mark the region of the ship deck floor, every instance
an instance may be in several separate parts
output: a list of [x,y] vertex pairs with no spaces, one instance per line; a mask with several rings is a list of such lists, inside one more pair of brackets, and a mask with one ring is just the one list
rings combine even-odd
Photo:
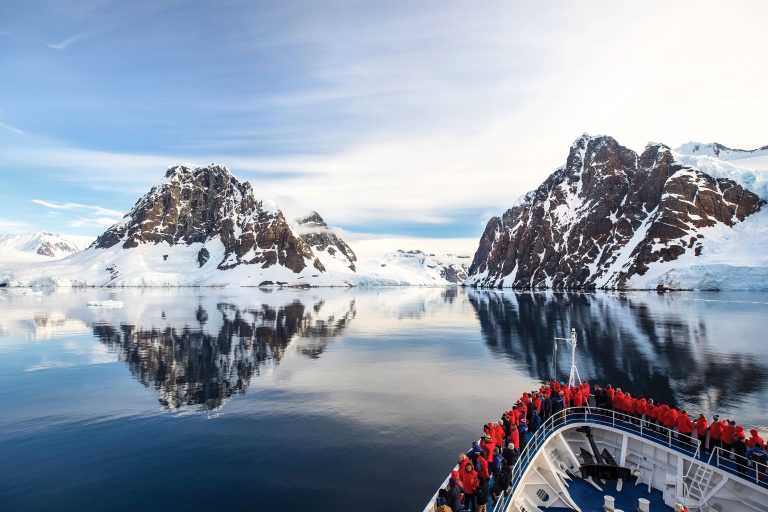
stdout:
[[[668,506],[664,503],[661,491],[653,489],[649,495],[647,485],[634,486],[631,482],[625,482],[621,492],[615,492],[615,482],[609,482],[603,486],[603,491],[599,491],[579,478],[569,481],[569,492],[575,503],[581,508],[582,512],[603,512],[604,495],[615,497],[615,508],[627,512],[635,512],[638,508],[638,498],[649,499],[651,512],[672,512],[673,508]],[[541,509],[549,512],[572,512],[570,508],[555,508]]]

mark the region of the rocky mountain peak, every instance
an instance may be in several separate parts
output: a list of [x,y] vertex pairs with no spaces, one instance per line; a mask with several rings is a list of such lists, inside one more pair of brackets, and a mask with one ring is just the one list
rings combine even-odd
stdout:
[[676,152],[683,155],[696,156],[709,156],[719,158],[725,160],[733,160],[755,156],[764,156],[768,151],[768,145],[753,149],[742,149],[732,148],[716,142],[712,143],[688,142],[675,149]]
[[302,239],[307,243],[318,256],[325,267],[332,268],[344,268],[355,272],[357,257],[351,247],[329,228],[326,221],[314,210],[311,214],[293,220]]
[[319,271],[325,270],[305,242],[294,233],[281,212],[255,199],[251,185],[234,177],[225,166],[213,164],[207,167],[173,166],[166,171],[165,178],[138,201],[121,222],[111,227],[94,242],[93,248],[107,249],[119,244],[126,250],[145,244],[189,245],[198,243],[204,244],[197,259],[198,266],[207,265],[211,252],[207,246],[215,242],[223,245],[223,259],[215,262],[219,269],[228,269],[243,264],[257,264],[264,268],[278,264],[299,273],[308,265],[312,265]]
[[758,196],[729,179],[712,177],[698,170],[678,164],[668,146],[661,144],[649,144],[640,155],[607,136],[593,137],[584,134],[571,146],[565,166],[558,169],[536,190],[527,194],[501,217],[489,220],[469,272],[468,284],[479,286],[529,288],[591,288],[600,287],[623,288],[634,275],[643,275],[654,262],[672,261],[689,250],[701,252],[700,230],[720,223],[729,226],[758,211],[764,203]]
[[324,228],[328,228],[328,226],[322,217],[315,211],[310,214],[296,219],[296,223],[307,228],[317,227]]

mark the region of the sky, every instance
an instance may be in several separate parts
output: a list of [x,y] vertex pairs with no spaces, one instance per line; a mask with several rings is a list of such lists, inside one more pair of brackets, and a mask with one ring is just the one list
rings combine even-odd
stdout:
[[386,247],[472,254],[488,218],[499,214],[565,162],[570,144],[583,133],[612,135],[623,145],[639,151],[651,140],[675,146],[692,140],[748,149],[768,145],[765,50],[768,46],[768,3],[763,1],[529,2],[509,0],[329,1],[69,1],[1,0],[0,11],[0,233],[46,230],[96,236],[117,220],[177,162],[225,164],[238,178],[252,182],[256,196],[315,209],[351,243],[374,251]]

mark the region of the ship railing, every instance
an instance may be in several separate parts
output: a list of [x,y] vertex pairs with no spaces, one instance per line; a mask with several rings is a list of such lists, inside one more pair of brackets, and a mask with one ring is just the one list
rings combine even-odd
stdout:
[[763,487],[768,487],[768,464],[750,460],[743,456],[739,455],[732,451],[726,450],[720,447],[713,447],[708,460],[708,464],[752,482]]

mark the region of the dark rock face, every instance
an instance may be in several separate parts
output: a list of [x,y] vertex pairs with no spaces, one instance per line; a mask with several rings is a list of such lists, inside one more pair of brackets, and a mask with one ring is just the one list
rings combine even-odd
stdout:
[[618,144],[613,138],[581,136],[572,146],[565,166],[558,169],[537,189],[529,193],[515,206],[488,222],[469,272],[467,284],[480,287],[548,288],[563,289],[626,288],[630,277],[644,274],[653,262],[674,260],[686,252],[701,253],[700,229],[720,223],[731,226],[758,211],[764,203],[758,196],[728,179],[715,179],[701,171],[676,164],[668,147],[657,144],[649,145],[640,155]]
[[345,257],[348,268],[353,271],[357,271],[354,263],[358,260],[352,249],[340,238],[330,230],[328,226],[322,218],[317,212],[313,212],[311,215],[301,218],[296,219],[302,239],[316,252],[328,252],[331,256],[335,256],[339,253]]
[[458,265],[451,264],[441,268],[440,273],[441,277],[450,283],[455,284],[459,284],[463,282],[467,277],[466,268]]
[[210,254],[208,250],[204,247],[203,246],[198,253],[197,259],[198,263],[198,266],[201,267],[209,260],[210,256]]
[[[207,167],[193,169],[185,166],[170,167],[163,181],[138,201],[121,222],[110,228],[93,243],[92,248],[109,248],[119,244],[127,250],[148,243],[186,244],[205,243],[217,237],[223,243],[225,252],[217,268],[224,270],[243,264],[257,264],[264,268],[279,264],[297,273],[312,264],[319,272],[324,270],[308,245],[292,231],[281,212],[275,208],[270,208],[255,199],[249,182],[240,182],[224,166],[212,165]],[[198,263],[201,267],[211,255],[204,247],[198,255]]]
[[45,241],[40,244],[36,250],[36,254],[49,257],[55,257],[57,253],[67,253],[72,254],[79,251],[78,249],[64,241],[53,242]]
[[447,254],[442,256],[437,256],[433,253],[426,254],[420,250],[398,250],[386,258],[385,262],[405,265],[406,267],[422,267],[436,271],[440,277],[450,284],[460,284],[464,282],[467,277],[467,266],[469,263],[469,256],[456,256],[451,254]]

